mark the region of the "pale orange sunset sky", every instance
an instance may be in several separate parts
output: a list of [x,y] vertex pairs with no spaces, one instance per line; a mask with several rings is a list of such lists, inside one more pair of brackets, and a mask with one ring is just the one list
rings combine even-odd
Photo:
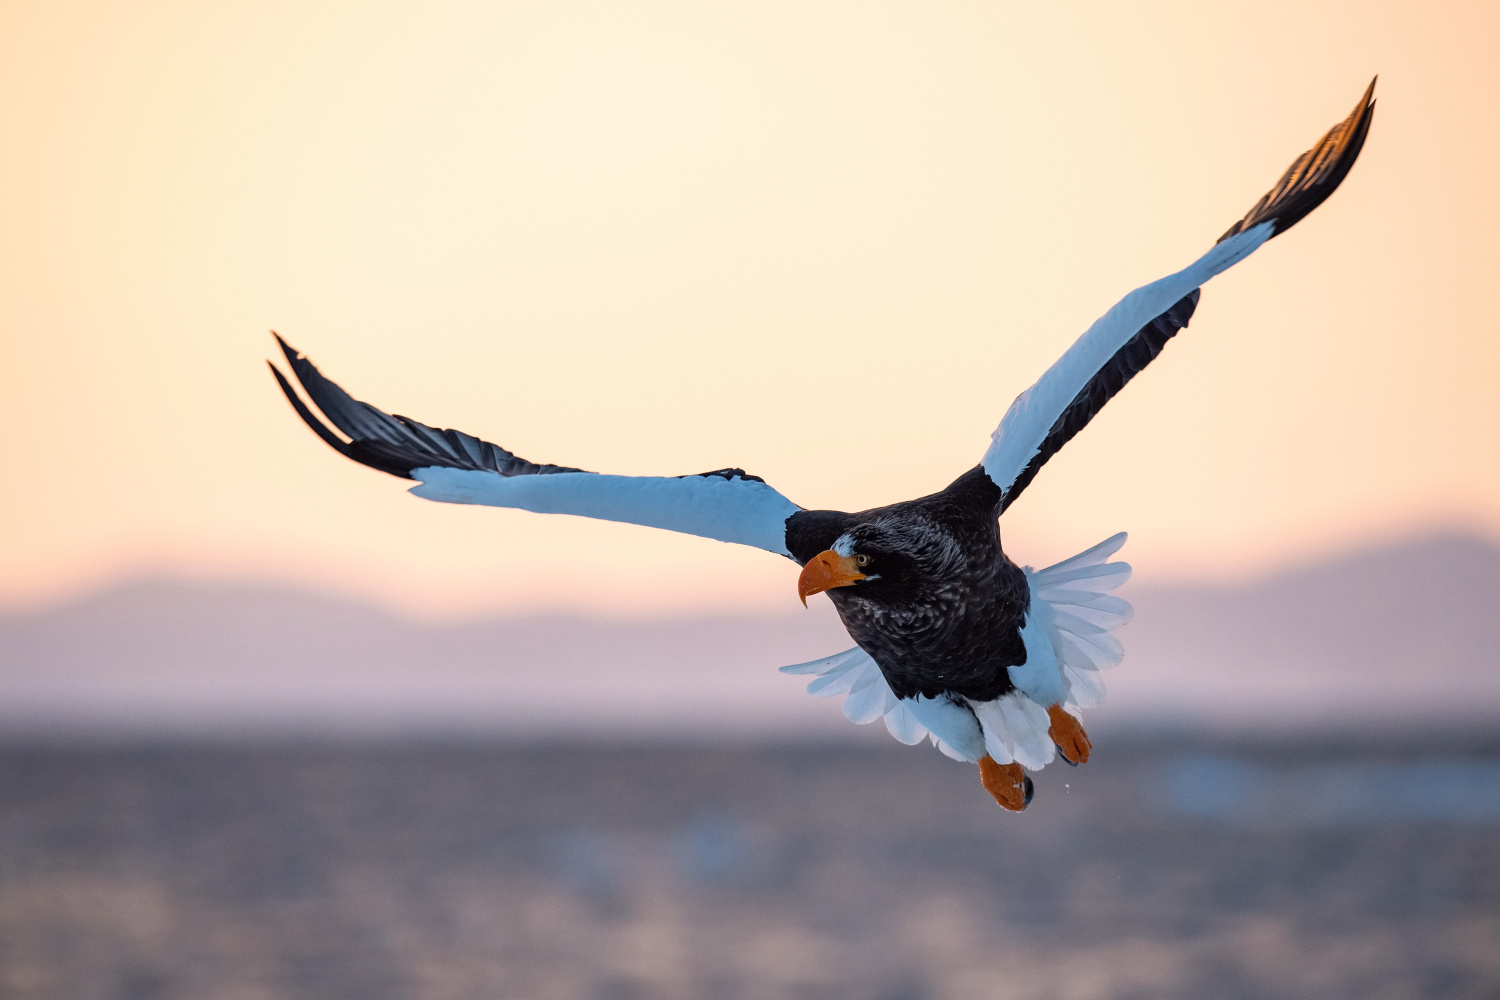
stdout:
[[417,501],[397,481],[338,458],[299,424],[264,369],[274,327],[359,397],[428,422],[466,429],[535,459],[621,473],[674,474],[743,465],[803,505],[860,509],[932,491],[977,462],[1005,406],[1122,293],[1191,262],[1381,75],[1374,131],[1348,182],[1317,214],[1208,287],[1191,328],[1051,464],[1001,526],[1017,559],[1049,563],[1125,528],[1139,579],[1237,576],[1441,524],[1500,537],[1500,323],[1500,6],[1492,3],[724,3],[11,2],[0,5],[0,327],[5,359],[0,372],[0,607],[33,606],[141,573],[280,580],[369,596],[428,615],[558,608],[652,616],[794,605],[794,567],[758,551],[636,527]]

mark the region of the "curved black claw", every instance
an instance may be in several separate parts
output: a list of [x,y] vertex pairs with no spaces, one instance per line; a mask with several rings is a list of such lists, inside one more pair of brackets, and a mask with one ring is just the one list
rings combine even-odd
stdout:
[[1024,790],[1024,806],[1029,806],[1034,796],[1034,785],[1032,779],[1028,776],[1023,776]]
[[1059,758],[1070,767],[1077,767],[1079,762],[1069,759],[1066,753],[1060,745],[1054,744],[1058,751]]

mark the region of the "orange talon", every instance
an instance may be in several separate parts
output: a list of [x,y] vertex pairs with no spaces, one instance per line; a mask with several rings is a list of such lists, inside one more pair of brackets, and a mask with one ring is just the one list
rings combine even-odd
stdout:
[[1089,759],[1091,743],[1078,720],[1067,712],[1057,703],[1047,709],[1050,721],[1049,736],[1058,748],[1065,760],[1072,764],[1086,763]]
[[1008,810],[1020,812],[1026,808],[1032,797],[1032,784],[1019,763],[1000,765],[989,755],[978,760],[982,785],[994,798],[999,805]]

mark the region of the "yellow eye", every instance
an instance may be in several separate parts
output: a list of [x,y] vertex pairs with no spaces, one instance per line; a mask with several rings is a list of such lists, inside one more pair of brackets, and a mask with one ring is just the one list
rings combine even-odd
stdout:
[[856,565],[860,567],[867,566],[871,561],[871,557],[864,554],[858,554],[855,558]]

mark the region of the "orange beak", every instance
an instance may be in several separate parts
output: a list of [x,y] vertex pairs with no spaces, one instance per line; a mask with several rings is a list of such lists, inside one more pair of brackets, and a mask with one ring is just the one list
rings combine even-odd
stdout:
[[798,592],[805,607],[809,596],[832,589],[850,585],[867,577],[857,569],[854,556],[840,556],[832,550],[824,550],[805,564],[798,581]]

